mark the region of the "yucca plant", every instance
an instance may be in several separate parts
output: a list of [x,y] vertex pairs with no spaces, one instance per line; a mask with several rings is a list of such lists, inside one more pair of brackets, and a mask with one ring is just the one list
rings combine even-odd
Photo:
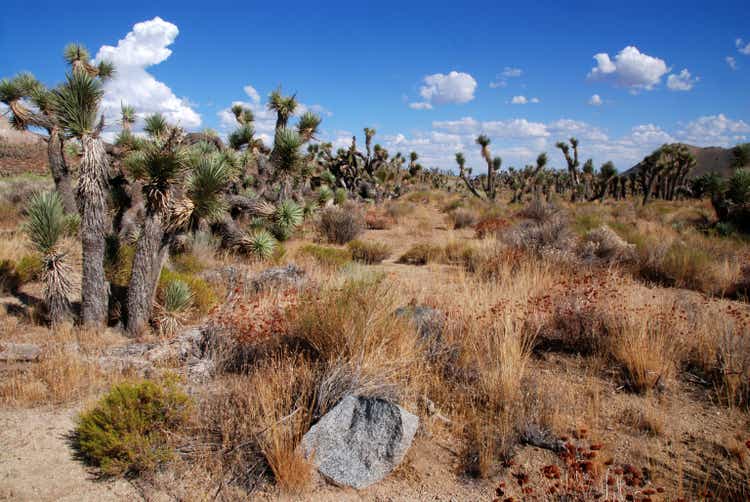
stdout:
[[73,71],[68,75],[64,84],[53,91],[51,98],[52,106],[61,128],[67,136],[76,138],[80,142],[82,150],[77,191],[78,204],[81,215],[81,228],[83,259],[82,298],[82,316],[84,324],[103,324],[107,316],[108,292],[105,279],[104,268],[105,235],[108,227],[107,200],[109,163],[100,135],[103,125],[98,116],[99,107],[103,94],[101,82],[84,71]]
[[270,94],[268,105],[268,109],[277,113],[276,129],[277,133],[281,129],[286,128],[289,119],[294,113],[298,105],[295,95],[289,96],[283,96],[280,89],[276,89]]
[[70,305],[69,298],[72,288],[70,278],[72,272],[66,261],[66,253],[59,250],[59,243],[66,231],[66,217],[60,197],[56,192],[46,192],[33,195],[27,208],[28,218],[25,225],[25,230],[37,251],[43,255],[43,275],[45,303],[50,321],[53,325],[70,318]]
[[247,236],[243,239],[242,246],[245,249],[252,255],[261,260],[267,260],[273,257],[275,251],[277,246],[277,241],[267,230],[257,230]]
[[136,120],[136,114],[135,109],[133,106],[122,103],[121,106],[121,114],[120,123],[122,127],[123,131],[130,131]]
[[182,326],[186,315],[192,307],[194,296],[188,284],[181,280],[177,279],[169,282],[162,292],[156,320],[161,333],[168,336],[174,335]]
[[274,215],[274,222],[272,228],[273,233],[276,238],[281,241],[288,240],[291,236],[296,228],[302,223],[304,216],[303,208],[291,200],[285,200],[279,204]]
[[165,117],[160,113],[156,113],[146,117],[145,119],[144,130],[151,138],[158,138],[164,136],[169,132],[169,126]]
[[347,191],[342,187],[340,187],[335,190],[334,195],[334,203],[339,206],[344,204],[346,201],[348,196]]
[[191,172],[187,181],[187,193],[194,206],[193,219],[197,225],[199,219],[203,219],[210,223],[215,222],[223,216],[226,210],[225,200],[219,195],[231,181],[233,173],[232,165],[220,154],[207,154],[202,156],[193,163]]
[[334,198],[334,192],[330,187],[326,185],[322,185],[318,191],[318,201],[320,205],[324,205]]

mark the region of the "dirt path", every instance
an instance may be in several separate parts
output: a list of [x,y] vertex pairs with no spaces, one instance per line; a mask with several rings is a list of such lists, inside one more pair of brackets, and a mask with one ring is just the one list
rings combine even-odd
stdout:
[[28,410],[0,410],[0,500],[27,501],[87,501],[142,500],[136,490],[124,480],[99,482],[93,479],[82,464],[72,458],[72,452],[66,441],[66,436],[72,429],[76,409],[70,408],[55,410],[43,408]]

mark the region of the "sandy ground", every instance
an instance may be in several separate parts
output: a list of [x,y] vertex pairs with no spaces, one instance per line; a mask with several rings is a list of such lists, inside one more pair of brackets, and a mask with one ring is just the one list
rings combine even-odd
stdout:
[[0,500],[27,501],[86,501],[143,500],[137,492],[127,481],[96,481],[82,464],[73,458],[65,436],[73,429],[73,419],[77,410],[72,408],[56,409],[39,408],[27,410],[0,410]]

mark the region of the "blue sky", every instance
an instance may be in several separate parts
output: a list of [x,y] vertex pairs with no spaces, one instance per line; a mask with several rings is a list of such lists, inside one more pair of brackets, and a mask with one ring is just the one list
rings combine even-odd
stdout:
[[0,77],[28,69],[50,86],[61,80],[66,68],[60,53],[67,42],[81,41],[94,55],[113,59],[120,70],[105,99],[105,113],[110,117],[124,100],[144,114],[160,110],[189,129],[213,128],[225,135],[232,127],[225,110],[236,100],[256,109],[258,133],[268,140],[274,118],[263,109],[267,94],[278,85],[323,116],[323,138],[341,147],[366,126],[377,128],[376,140],[392,151],[418,151],[427,167],[453,168],[453,154],[461,149],[475,168],[482,167],[472,138],[483,131],[492,138],[492,152],[503,157],[505,165],[522,166],[546,150],[557,167],[562,160],[553,143],[572,135],[579,136],[583,158],[593,157],[597,165],[611,159],[623,171],[662,142],[683,141],[699,145],[728,145],[750,140],[750,2],[579,2],[573,5],[562,2],[324,2],[244,3],[237,5],[177,2],[137,2],[103,3],[79,13],[55,3],[10,1],[0,21]]

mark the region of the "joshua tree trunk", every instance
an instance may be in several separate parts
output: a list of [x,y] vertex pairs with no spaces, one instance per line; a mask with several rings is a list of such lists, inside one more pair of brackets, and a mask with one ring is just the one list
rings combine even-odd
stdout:
[[137,243],[133,261],[133,268],[128,288],[127,313],[127,330],[129,335],[136,336],[144,330],[151,316],[157,285],[162,268],[167,255],[168,246],[165,237],[165,227],[162,215],[158,212],[147,215],[143,225],[142,233]]
[[78,202],[81,215],[81,228],[83,259],[82,286],[82,323],[91,325],[102,324],[106,321],[108,305],[108,290],[104,270],[105,236],[107,225],[107,202],[106,198],[108,163],[103,143],[98,137],[86,135],[81,138],[83,155],[80,166],[80,174],[78,188]]
[[64,156],[63,147],[63,142],[57,126],[49,130],[48,147],[48,160],[52,176],[55,183],[56,189],[60,197],[65,213],[71,214],[77,211],[71,175]]

